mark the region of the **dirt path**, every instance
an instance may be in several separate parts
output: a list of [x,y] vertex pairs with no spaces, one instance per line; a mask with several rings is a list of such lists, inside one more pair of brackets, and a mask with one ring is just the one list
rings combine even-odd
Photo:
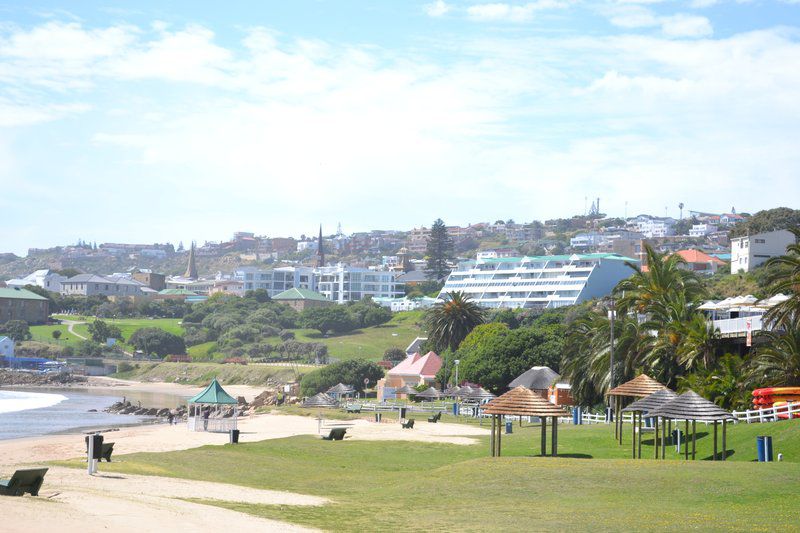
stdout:
[[88,341],[88,338],[74,331],[74,326],[87,323],[84,321],[80,321],[66,320],[62,319],[60,323],[67,325],[68,332],[77,337]]

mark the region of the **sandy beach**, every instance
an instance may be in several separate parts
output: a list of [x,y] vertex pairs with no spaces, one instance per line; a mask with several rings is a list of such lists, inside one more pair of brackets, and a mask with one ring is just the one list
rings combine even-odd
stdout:
[[[102,462],[98,475],[89,476],[85,470],[51,467],[39,497],[4,498],[3,531],[23,532],[53,530],[53,524],[58,524],[58,531],[146,531],[155,530],[206,531],[210,527],[235,527],[240,531],[303,531],[296,526],[215,507],[183,501],[178,498],[212,494],[220,500],[289,505],[326,505],[327,500],[312,496],[275,491],[265,491],[221,484],[146,476],[104,474]],[[403,429],[398,421],[385,419],[382,423],[375,423],[368,414],[362,419],[344,421],[325,419],[323,410],[314,413],[323,417],[321,422],[314,416],[299,416],[270,413],[239,419],[240,442],[244,443],[300,435],[317,435],[333,425],[348,425],[347,439],[364,440],[407,440],[465,445],[475,443],[475,437],[489,434],[487,429],[457,424],[428,424],[418,415],[418,424],[411,430]],[[228,434],[187,431],[186,425],[154,424],[122,428],[105,434],[105,440],[115,442],[113,461],[125,461],[125,454],[140,452],[165,452],[228,443]],[[7,477],[23,465],[44,465],[53,461],[82,457],[85,453],[83,434],[75,433],[0,441],[0,477]],[[127,389],[170,394],[192,394],[202,388],[168,383],[142,383],[102,378],[93,386],[113,388],[115,392]],[[250,400],[261,392],[263,388],[244,386],[225,386],[230,393]]]

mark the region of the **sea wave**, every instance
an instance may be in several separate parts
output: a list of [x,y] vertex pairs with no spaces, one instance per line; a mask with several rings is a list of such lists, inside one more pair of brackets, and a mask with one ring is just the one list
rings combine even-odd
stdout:
[[67,397],[60,394],[13,391],[0,391],[0,413],[9,413],[53,406],[67,399]]

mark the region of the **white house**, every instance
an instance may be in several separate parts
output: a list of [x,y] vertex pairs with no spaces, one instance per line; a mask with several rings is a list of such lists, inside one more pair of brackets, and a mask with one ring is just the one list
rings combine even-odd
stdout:
[[61,292],[61,282],[67,280],[67,277],[46,269],[35,271],[24,278],[16,279],[12,279],[6,282],[7,287],[15,287],[22,288],[27,285],[38,286],[52,292]]
[[671,218],[653,218],[651,219],[642,220],[637,223],[638,232],[642,233],[647,238],[656,238],[665,237],[674,234],[674,228],[673,228],[677,221]]
[[717,226],[712,224],[694,224],[689,231],[689,237],[703,237],[717,231]]
[[0,336],[0,356],[4,356],[13,357],[14,355],[15,344],[13,340],[6,336]]
[[776,231],[762,233],[731,239],[731,272],[748,272],[767,261],[769,258],[784,255],[788,246],[796,241],[793,233],[787,230],[778,230]]

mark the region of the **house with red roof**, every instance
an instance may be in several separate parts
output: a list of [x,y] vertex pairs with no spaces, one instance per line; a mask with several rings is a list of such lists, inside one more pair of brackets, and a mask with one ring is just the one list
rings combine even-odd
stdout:
[[707,254],[699,250],[694,249],[690,250],[688,249],[675,252],[687,262],[682,267],[700,274],[706,274],[711,275],[715,273],[720,266],[724,266],[726,262],[716,257]]
[[378,400],[391,399],[398,397],[405,397],[405,395],[394,395],[396,390],[406,385],[413,387],[423,384],[430,386],[434,385],[436,375],[442,366],[442,359],[435,352],[431,351],[423,356],[418,353],[412,354],[388,371],[385,378],[379,380],[377,387]]

